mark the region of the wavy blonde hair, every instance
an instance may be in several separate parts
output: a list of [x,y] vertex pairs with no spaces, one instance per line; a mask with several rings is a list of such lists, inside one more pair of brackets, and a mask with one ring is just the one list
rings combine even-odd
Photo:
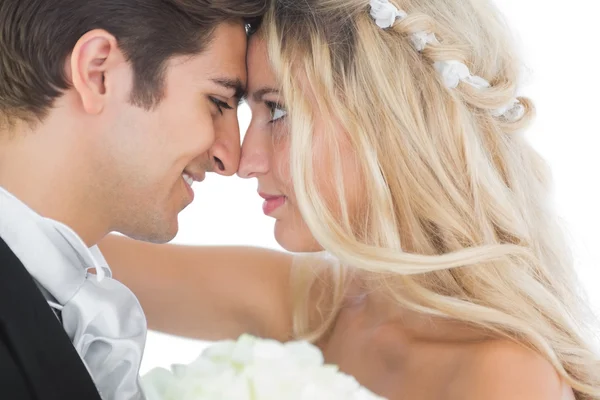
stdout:
[[[338,268],[329,269],[334,286],[322,303],[323,318],[317,326],[309,323],[308,297],[316,275],[299,268],[296,283],[294,335],[316,341],[332,327],[344,299],[348,271],[359,271],[373,290],[383,291],[404,307],[427,314],[464,321],[499,336],[509,338],[542,354],[574,389],[578,399],[600,399],[600,361],[590,327],[593,316],[581,294],[571,258],[549,198],[549,170],[544,162],[525,140],[523,132],[535,111],[529,99],[519,98],[526,111],[523,118],[511,122],[490,112],[505,105],[516,95],[521,64],[501,14],[488,0],[400,0],[392,2],[410,15],[384,31],[370,17],[368,0],[278,0],[271,6],[261,29],[289,111],[291,162],[294,190],[305,222],[324,249],[339,261]],[[338,191],[339,204],[331,205],[316,188],[313,153],[314,128],[316,119],[328,121],[329,151],[335,162],[331,180]],[[365,200],[359,216],[351,214],[346,203],[338,136],[342,130],[356,155]],[[432,63],[445,60],[459,60],[468,65],[472,73],[490,81],[492,86],[481,91],[463,83],[456,90],[445,87]],[[434,32],[441,43],[428,45],[421,54],[412,47],[408,36],[417,31]]]

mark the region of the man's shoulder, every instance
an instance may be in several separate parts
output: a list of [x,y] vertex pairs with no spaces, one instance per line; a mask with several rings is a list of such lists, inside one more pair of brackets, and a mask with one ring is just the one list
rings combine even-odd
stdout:
[[15,269],[21,267],[20,262],[16,256],[0,236],[0,372],[0,398],[24,400],[33,399],[27,379],[23,374],[23,369],[19,360],[15,358],[15,349],[12,342],[14,338],[11,332],[14,322],[12,310],[14,303],[20,300],[18,296],[19,292],[20,281],[15,273]]
[[[0,375],[0,390],[2,398],[23,400],[32,399],[32,397],[28,389],[27,381],[13,356],[11,348],[4,334],[0,334],[0,371],[3,371]],[[4,328],[0,324],[0,332],[2,332]]]
[[494,340],[474,345],[462,361],[456,372],[449,391],[449,399],[459,399],[464,400],[484,398],[490,400],[502,399],[525,400],[563,400],[564,388],[562,380],[550,362],[535,352],[519,344],[506,340]]
[[[23,265],[23,264],[17,256],[0,236],[0,287],[6,286],[7,287],[13,287],[21,282],[29,276]],[[7,290],[0,290],[0,297],[3,294],[7,294]]]
[[0,298],[12,296],[15,291],[10,289],[21,282],[24,275],[20,270],[23,266],[19,259],[6,243],[0,235]]

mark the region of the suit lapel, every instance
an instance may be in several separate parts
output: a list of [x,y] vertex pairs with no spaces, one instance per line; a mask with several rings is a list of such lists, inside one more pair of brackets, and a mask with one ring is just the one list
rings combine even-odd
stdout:
[[74,399],[101,400],[97,390],[86,368],[62,327],[33,280],[23,265],[0,237],[0,327],[4,332],[15,357],[32,390],[40,400],[67,400]]

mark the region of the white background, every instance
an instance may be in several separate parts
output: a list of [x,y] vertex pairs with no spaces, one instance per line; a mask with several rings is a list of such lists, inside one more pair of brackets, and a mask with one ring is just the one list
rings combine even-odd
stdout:
[[[550,163],[553,169],[555,181],[555,198],[560,215],[564,219],[574,250],[578,270],[595,308],[600,311],[600,236],[597,229],[600,224],[600,124],[598,120],[600,116],[600,65],[597,58],[600,53],[600,9],[596,0],[572,0],[559,6],[557,0],[496,0],[522,43],[526,63],[532,74],[522,93],[533,99],[538,109],[538,117],[530,134],[531,141]],[[174,242],[188,244],[235,244],[279,248],[273,237],[273,221],[261,213],[261,200],[256,194],[256,181],[210,175],[205,182],[195,187],[196,201],[180,215],[180,231]],[[172,363],[191,362],[206,344],[150,332],[141,374],[156,366],[168,367]],[[239,113],[243,133],[250,120],[249,110],[244,106]]]

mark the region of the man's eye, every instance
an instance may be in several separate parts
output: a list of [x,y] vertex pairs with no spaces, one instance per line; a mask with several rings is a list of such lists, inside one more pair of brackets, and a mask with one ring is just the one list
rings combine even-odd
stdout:
[[220,114],[222,115],[224,111],[224,109],[228,110],[232,110],[234,108],[233,107],[229,105],[229,104],[218,99],[213,97],[210,97],[211,102],[213,102],[216,106]]

